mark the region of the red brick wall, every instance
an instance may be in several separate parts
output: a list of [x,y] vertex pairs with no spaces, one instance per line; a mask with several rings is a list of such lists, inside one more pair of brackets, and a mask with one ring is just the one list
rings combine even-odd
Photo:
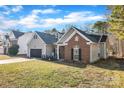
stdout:
[[[87,41],[80,36],[81,35],[75,34],[67,43],[69,44],[65,46],[65,60],[71,61],[71,49],[75,47],[75,45],[79,45],[81,49],[81,54],[82,56],[81,57],[82,61],[80,62],[87,63],[90,61],[90,46],[86,44]],[[75,37],[78,36],[79,40],[77,41],[75,41]]]

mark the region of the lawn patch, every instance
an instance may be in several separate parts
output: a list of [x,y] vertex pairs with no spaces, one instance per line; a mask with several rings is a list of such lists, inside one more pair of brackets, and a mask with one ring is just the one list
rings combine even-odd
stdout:
[[[118,62],[115,63],[117,64],[116,66],[114,61],[110,63],[109,62],[101,61],[101,63],[99,63],[91,64],[81,68],[81,67],[70,66],[65,64],[59,64],[55,62],[51,62],[39,60],[33,60],[35,61],[25,62],[20,63],[8,64],[0,65],[0,87],[22,87],[20,88],[27,87],[37,87],[35,88],[43,87],[47,87],[52,88],[57,87],[124,87],[124,73],[122,69],[120,67]],[[115,67],[112,68],[112,65],[113,66]],[[104,65],[106,67],[103,67]],[[110,70],[109,68],[110,66]],[[103,66],[102,65],[103,63]],[[110,65],[111,63],[111,66]]]

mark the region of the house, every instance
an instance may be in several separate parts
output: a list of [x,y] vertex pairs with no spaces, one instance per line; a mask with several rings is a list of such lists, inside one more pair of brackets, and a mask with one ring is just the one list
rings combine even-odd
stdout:
[[28,51],[27,56],[30,57],[46,58],[48,57],[55,56],[55,46],[56,48],[55,42],[57,42],[57,38],[53,35],[51,35],[47,33],[41,32],[36,32],[38,31],[34,32],[34,33],[31,39],[28,43],[27,46],[28,44]]
[[2,44],[2,35],[0,33],[0,54],[3,54],[4,52],[4,50]]
[[0,46],[2,46],[2,35],[0,35]]
[[57,38],[55,35],[47,34],[49,33],[37,32],[38,31],[34,32],[25,32],[25,33],[18,31],[12,31],[8,34],[4,35],[3,44],[4,50],[4,54],[8,54],[8,48],[13,45],[17,45],[15,44],[19,45],[19,50],[18,55],[24,55],[30,57],[41,57],[39,58],[44,57],[44,58],[48,57],[53,56],[55,57],[56,55],[55,50],[55,46],[57,46],[53,43],[57,42],[58,39]]
[[3,41],[2,39],[3,44],[4,54],[8,54],[8,48],[13,45],[17,44],[18,38],[24,34],[23,32],[12,30],[10,33],[6,34],[3,36]]
[[56,30],[54,27],[52,30],[47,30],[44,32],[52,35],[56,35],[54,36],[58,39],[61,38],[61,37],[64,33],[64,31],[60,31],[62,32]]
[[91,63],[98,60],[98,59],[102,58],[106,59],[107,57],[107,47],[106,45],[107,35],[102,35],[90,34],[83,31],[75,27],[73,27],[68,31],[58,40],[56,44],[57,44],[57,58],[58,60],[62,59],[66,61],[77,61],[85,63]]
[[27,32],[25,33],[19,37],[17,43],[19,46],[19,50],[18,54],[21,55],[22,55],[26,56],[28,52],[28,44],[29,42],[32,38],[34,34],[33,32]]

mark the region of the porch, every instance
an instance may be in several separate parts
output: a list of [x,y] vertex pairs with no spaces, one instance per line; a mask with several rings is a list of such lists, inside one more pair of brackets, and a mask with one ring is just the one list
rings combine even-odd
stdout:
[[83,57],[81,55],[81,48],[78,47],[80,46],[76,46],[72,48],[66,45],[57,45],[57,58],[58,60],[72,63],[76,62],[77,63],[83,63],[82,60],[83,62]]

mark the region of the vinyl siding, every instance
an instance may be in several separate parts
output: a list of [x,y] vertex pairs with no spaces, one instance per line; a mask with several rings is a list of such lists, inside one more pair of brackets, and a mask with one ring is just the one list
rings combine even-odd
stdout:
[[91,53],[90,57],[91,55],[90,59],[91,57],[90,62],[90,63],[94,63],[93,62],[98,60],[99,58],[100,49],[99,48],[99,44],[92,44],[90,45],[91,49],[90,52],[91,50],[90,54]]
[[32,38],[32,39],[28,45],[28,56],[30,56],[30,49],[42,49],[42,55],[46,55],[46,45],[39,37],[36,39]]

